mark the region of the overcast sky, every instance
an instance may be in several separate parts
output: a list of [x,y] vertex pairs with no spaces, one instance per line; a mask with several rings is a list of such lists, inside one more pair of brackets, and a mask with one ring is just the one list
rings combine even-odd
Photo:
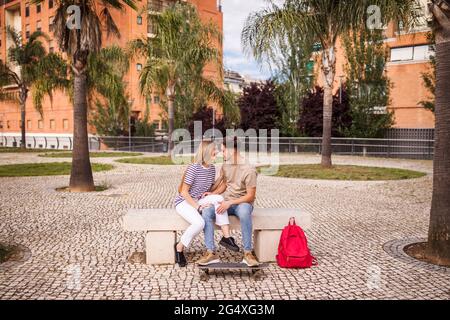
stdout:
[[247,75],[259,79],[267,79],[271,74],[266,70],[261,70],[258,64],[251,58],[244,54],[241,45],[241,33],[245,20],[250,13],[259,9],[265,4],[265,0],[222,0],[222,4],[224,21],[224,58],[225,68],[238,72],[243,75]]

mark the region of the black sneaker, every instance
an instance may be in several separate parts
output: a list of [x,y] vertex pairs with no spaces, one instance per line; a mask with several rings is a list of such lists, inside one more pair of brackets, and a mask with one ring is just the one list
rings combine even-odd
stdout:
[[181,267],[186,267],[187,263],[187,261],[185,257],[183,252],[178,252],[177,249],[177,245],[176,243],[174,247],[175,255],[175,262]]
[[219,244],[228,249],[235,252],[239,252],[240,250],[238,246],[237,246],[233,237],[229,237],[229,238],[222,237],[222,238],[219,243]]

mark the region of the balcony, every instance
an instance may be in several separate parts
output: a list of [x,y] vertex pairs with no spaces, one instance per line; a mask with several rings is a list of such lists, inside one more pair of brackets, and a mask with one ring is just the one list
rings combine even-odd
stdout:
[[167,8],[176,3],[176,0],[149,0],[147,6],[148,12],[151,13],[155,14],[160,13],[166,9]]

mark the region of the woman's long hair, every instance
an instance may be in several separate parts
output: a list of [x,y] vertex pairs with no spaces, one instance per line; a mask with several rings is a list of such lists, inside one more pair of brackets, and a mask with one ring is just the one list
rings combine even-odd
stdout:
[[[193,163],[197,163],[197,164],[209,166],[212,162],[213,160],[212,155],[212,151],[215,147],[215,145],[213,141],[205,140],[203,140],[200,144],[195,156],[194,159]],[[185,171],[182,177],[181,182],[178,188],[178,192],[181,193],[183,183],[186,175],[186,171]]]

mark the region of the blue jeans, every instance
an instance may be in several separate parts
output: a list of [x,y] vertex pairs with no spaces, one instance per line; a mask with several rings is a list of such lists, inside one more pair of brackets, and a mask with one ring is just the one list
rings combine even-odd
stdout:
[[[244,248],[245,251],[253,251],[252,242],[252,218],[253,206],[247,203],[243,203],[238,205],[232,205],[228,210],[228,215],[238,217],[240,221]],[[215,220],[215,211],[214,207],[211,207],[203,209],[202,214],[203,218],[205,221],[204,233],[205,239],[205,244],[208,250],[213,251],[216,249],[214,240]]]

